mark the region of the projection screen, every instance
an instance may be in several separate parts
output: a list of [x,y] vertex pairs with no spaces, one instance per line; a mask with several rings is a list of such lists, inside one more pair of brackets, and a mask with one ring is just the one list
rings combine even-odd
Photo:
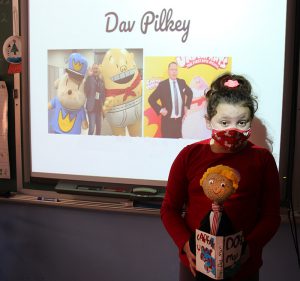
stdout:
[[[90,0],[86,1],[72,0],[55,0],[47,1],[29,0],[29,25],[30,134],[31,144],[31,176],[50,178],[157,185],[165,185],[172,162],[180,150],[188,144],[210,137],[210,132],[206,129],[204,120],[205,110],[204,92],[216,77],[228,71],[246,76],[252,84],[254,93],[258,97],[259,107],[253,125],[252,141],[270,149],[279,164],[284,73],[286,14],[286,0],[277,0],[275,6],[272,0],[236,0],[138,1],[134,0],[114,1]],[[178,77],[184,79],[193,92],[192,105],[182,123],[182,138],[164,138],[161,134],[161,120],[150,105],[148,99],[159,83],[168,78],[167,71],[169,62],[176,62],[178,66]],[[84,121],[87,117],[84,84],[89,76],[93,64],[97,64],[103,77],[105,100],[100,134],[90,135]],[[76,96],[70,100],[70,88]]]

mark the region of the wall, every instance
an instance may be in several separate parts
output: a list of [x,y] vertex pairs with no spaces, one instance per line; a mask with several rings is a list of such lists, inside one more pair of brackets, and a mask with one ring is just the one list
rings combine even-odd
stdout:
[[0,213],[7,216],[0,215],[0,280],[7,281],[60,281],[101,280],[106,281],[121,280],[139,280],[146,281],[173,280],[176,275],[178,264],[176,259],[177,251],[161,225],[159,217],[105,212],[98,212],[25,205],[0,204]]
[[[94,281],[98,280],[105,281],[127,280],[134,281],[177,281],[178,262],[177,249],[162,226],[159,216],[154,216],[82,210],[43,206],[0,203],[0,281]],[[300,280],[300,271],[297,267],[295,252],[293,248],[289,225],[283,223],[275,237],[267,246],[264,253],[265,264],[261,271],[261,280],[281,281],[286,280],[293,281]]]

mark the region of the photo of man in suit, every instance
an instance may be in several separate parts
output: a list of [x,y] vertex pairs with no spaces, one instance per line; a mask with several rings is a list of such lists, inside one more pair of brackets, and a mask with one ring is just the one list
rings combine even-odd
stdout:
[[164,138],[182,138],[182,120],[185,115],[191,104],[193,95],[192,91],[186,83],[185,80],[177,78],[178,74],[178,66],[176,62],[171,62],[168,66],[168,74],[169,78],[160,82],[154,92],[150,95],[148,100],[150,105],[156,113],[156,114],[161,115],[161,136]]
[[100,76],[99,66],[97,64],[93,64],[92,68],[89,70],[89,74],[85,81],[84,90],[87,98],[86,103],[86,109],[88,116],[89,126],[88,135],[101,135],[102,111],[102,107],[105,99],[104,90],[104,84]]

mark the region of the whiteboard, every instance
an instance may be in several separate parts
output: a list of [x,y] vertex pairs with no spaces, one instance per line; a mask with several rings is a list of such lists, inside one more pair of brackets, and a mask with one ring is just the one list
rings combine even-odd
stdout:
[[[59,52],[63,59],[55,64],[63,70],[67,62],[64,55],[73,51],[84,53],[90,66],[93,62],[94,54],[115,48],[125,49],[137,53],[137,61],[144,79],[142,89],[145,96],[147,82],[145,78],[150,70],[146,62],[147,58],[186,58],[231,58],[231,72],[247,76],[252,85],[254,93],[258,98],[259,106],[256,116],[264,131],[264,138],[268,137],[272,143],[272,152],[277,163],[279,163],[284,72],[286,15],[286,0],[277,0],[275,6],[272,0],[223,0],[151,1],[140,2],[135,0],[113,1],[91,0],[84,1],[74,0],[55,0],[47,1],[29,0],[29,47],[31,169],[31,176],[71,179],[81,179],[101,181],[162,185],[166,182],[171,164],[180,150],[187,145],[198,140],[188,138],[176,139],[168,139],[144,136],[145,114],[142,120],[142,135],[138,137],[105,135],[98,136],[57,134],[51,134],[48,129],[49,75],[49,65],[52,53]],[[158,76],[162,79],[166,78],[167,65],[157,68]],[[143,97],[143,114],[148,99]]]

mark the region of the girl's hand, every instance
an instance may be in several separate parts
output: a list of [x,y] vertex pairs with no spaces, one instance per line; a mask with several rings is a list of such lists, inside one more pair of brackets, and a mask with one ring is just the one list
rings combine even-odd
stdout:
[[187,257],[189,262],[190,268],[191,271],[194,277],[196,276],[196,256],[191,252],[190,248],[189,241],[187,241],[184,246],[183,249],[186,254]]

